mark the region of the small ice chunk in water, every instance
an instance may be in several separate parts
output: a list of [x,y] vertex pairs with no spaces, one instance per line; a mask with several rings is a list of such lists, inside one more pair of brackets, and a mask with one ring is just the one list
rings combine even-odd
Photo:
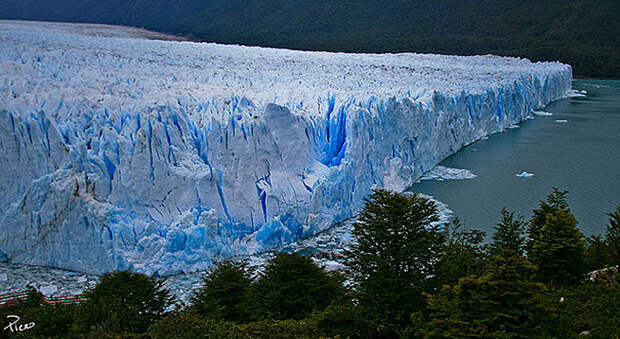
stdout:
[[555,123],[566,123],[569,121],[564,119],[559,119],[555,121],[557,122]]
[[534,174],[532,173],[528,173],[530,172],[523,171],[522,173],[518,174],[515,175],[518,177],[525,178],[534,176]]
[[519,128],[519,126],[515,124],[513,124],[507,127],[509,129],[514,129]]
[[86,283],[88,279],[87,278],[86,276],[80,276],[77,281],[80,283]]
[[1,273],[0,276],[0,281],[7,281],[8,279],[7,274],[5,273]]
[[44,286],[39,289],[40,292],[46,296],[50,296],[55,293],[56,293],[58,289],[57,286],[52,284],[53,285],[50,285]]
[[534,115],[543,116],[552,116],[553,114],[549,112],[541,111],[534,111],[532,112]]
[[586,97],[586,93],[588,92],[573,89],[570,93],[569,91],[568,97],[573,98],[582,97]]
[[448,180],[471,179],[475,178],[477,176],[469,170],[465,169],[453,168],[438,165],[421,177],[420,180],[435,180],[439,181]]

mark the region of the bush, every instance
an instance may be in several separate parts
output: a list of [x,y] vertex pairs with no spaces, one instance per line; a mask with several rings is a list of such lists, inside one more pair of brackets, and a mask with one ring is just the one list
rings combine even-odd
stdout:
[[270,338],[274,339],[281,338],[320,338],[320,333],[316,327],[310,322],[306,320],[296,320],[292,319],[282,320],[276,320],[269,319],[238,326],[239,331],[238,336],[245,338]]
[[308,321],[316,327],[322,336],[330,337],[334,337],[338,336],[344,338],[362,338],[381,337],[383,333],[379,330],[377,325],[364,317],[360,309],[350,303],[346,303],[339,305],[331,305],[322,312],[317,312],[311,315]]
[[77,330],[83,333],[92,331],[100,333],[112,332],[117,333],[127,332],[132,333],[142,333],[151,325],[162,317],[167,307],[171,305],[172,301],[168,291],[162,287],[164,281],[141,274],[127,271],[120,271],[103,275],[99,283],[92,289],[86,291],[84,295],[87,300],[82,306],[77,321]]
[[232,322],[220,321],[205,318],[193,311],[175,311],[149,328],[145,335],[154,338],[229,338],[233,339],[242,338],[317,338],[321,335],[314,324],[306,320],[265,320],[244,324],[236,324]]
[[186,338],[190,339],[199,338],[246,338],[234,323],[208,319],[192,311],[175,311],[170,314],[150,327],[146,333],[147,336],[153,338]]

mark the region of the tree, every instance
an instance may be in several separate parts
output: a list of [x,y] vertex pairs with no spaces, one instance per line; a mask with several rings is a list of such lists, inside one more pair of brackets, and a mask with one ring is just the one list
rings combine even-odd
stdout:
[[256,283],[256,297],[260,313],[272,319],[301,319],[316,311],[322,311],[335,301],[344,296],[345,292],[342,277],[335,273],[327,273],[313,262],[311,258],[296,254],[280,253],[275,257],[268,261],[264,268],[264,273]]
[[546,222],[541,231],[541,235],[533,245],[531,259],[538,267],[543,281],[559,284],[565,284],[577,282],[582,279],[585,272],[584,254],[585,252],[585,243],[583,239],[583,234],[577,229],[577,222],[572,214],[559,210],[547,215]]
[[404,195],[383,190],[374,190],[358,215],[352,231],[355,242],[346,254],[346,261],[359,303],[368,318],[395,329],[398,325],[407,322],[411,313],[425,309],[425,300],[421,293],[430,289],[434,282],[432,278],[436,273],[438,259],[444,238],[438,227],[432,225],[439,220],[434,202],[416,194]]
[[469,275],[481,273],[487,260],[486,249],[483,243],[485,236],[485,232],[474,230],[467,231],[461,230],[463,226],[458,218],[454,218],[451,226],[446,226],[446,240],[442,248],[441,256],[437,268],[437,279],[440,284],[456,284],[460,278]]
[[143,274],[125,271],[104,274],[98,284],[92,289],[85,291],[84,296],[87,300],[83,305],[76,323],[83,333],[92,331],[101,332],[117,332],[142,333],[152,324],[162,317],[167,307],[171,305],[172,299],[167,289],[163,288],[164,280],[158,280]]
[[554,211],[561,210],[568,212],[570,212],[566,198],[568,191],[561,191],[555,187],[553,187],[553,192],[547,196],[546,200],[539,201],[539,208],[533,211],[533,215],[529,223],[527,230],[528,239],[526,243],[526,249],[527,253],[531,253],[534,242],[540,238],[541,231],[546,221],[546,216]]
[[620,265],[620,204],[614,212],[608,214],[610,218],[606,230],[604,237],[598,235],[594,235],[588,238],[587,241],[586,260],[588,261],[588,269],[594,270],[609,266]]
[[582,279],[586,268],[584,259],[585,243],[583,235],[577,227],[578,223],[573,214],[571,213],[565,198],[566,192],[559,191],[554,188],[554,192],[547,197],[547,201],[541,201],[539,209],[535,211],[528,230],[528,257],[539,269],[542,281],[558,284],[569,284],[574,283]]
[[558,291],[555,295],[562,295],[564,302],[561,310],[563,315],[567,320],[567,326],[575,335],[586,331],[590,332],[592,337],[597,338],[617,338],[620,331],[620,322],[618,321],[620,312],[620,276],[615,269],[605,269],[597,272],[597,275],[583,281],[578,285]]
[[252,309],[251,290],[253,279],[247,268],[247,264],[243,262],[238,263],[232,262],[222,262],[216,266],[213,272],[206,275],[203,279],[204,284],[200,290],[196,292],[192,299],[192,308],[202,315],[210,319],[240,322],[247,322],[253,320],[254,313]]
[[461,278],[456,285],[445,285],[437,295],[426,294],[431,312],[429,321],[425,329],[421,330],[416,334],[427,337],[480,337],[485,338],[544,337],[548,320],[554,309],[549,302],[547,287],[542,283],[535,281],[536,268],[523,257],[510,257],[494,256],[486,267],[482,275],[472,275]]
[[615,211],[608,214],[610,218],[609,220],[609,224],[607,227],[605,237],[605,241],[608,245],[608,249],[609,253],[607,265],[620,265],[620,205],[618,205]]
[[517,256],[518,257],[523,255],[525,244],[524,231],[525,233],[525,224],[522,219],[522,217],[515,217],[514,212],[504,208],[501,210],[502,220],[495,226],[495,232],[493,235],[493,242],[490,246],[490,251],[491,255],[501,255],[505,257]]
[[593,271],[602,268],[606,266],[609,260],[609,252],[608,245],[603,237],[599,235],[592,235],[586,239],[586,249],[585,254],[586,266],[588,271]]
[[[0,304],[0,318],[4,324],[0,329],[0,338],[25,337],[39,337],[54,338],[69,337],[69,332],[79,311],[79,305],[73,304],[50,304],[45,302],[43,294],[31,286],[27,287],[27,298],[16,303]],[[8,324],[11,317],[19,316],[21,321],[9,328],[5,328]],[[34,324],[24,331],[19,331],[18,327],[28,324]]]

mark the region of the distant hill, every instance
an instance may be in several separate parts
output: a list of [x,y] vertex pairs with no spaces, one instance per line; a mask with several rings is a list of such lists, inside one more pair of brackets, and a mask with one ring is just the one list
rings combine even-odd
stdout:
[[204,1],[192,0],[24,0],[16,1],[1,0],[0,5],[0,19],[12,19],[121,24],[188,36],[198,40],[300,49],[357,52],[427,52],[447,54],[495,54],[527,57],[533,60],[559,60],[573,65],[575,74],[581,76],[620,78],[620,5],[617,0],[525,0],[519,1],[485,0],[297,0],[208,0]]

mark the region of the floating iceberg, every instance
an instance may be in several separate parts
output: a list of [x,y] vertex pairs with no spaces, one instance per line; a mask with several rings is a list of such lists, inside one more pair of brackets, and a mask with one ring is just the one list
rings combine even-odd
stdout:
[[562,119],[558,119],[554,121],[557,123],[567,123],[568,121],[569,120]]
[[574,89],[570,91],[567,96],[571,98],[580,98],[587,97],[587,91],[583,90],[574,90]]
[[519,174],[514,174],[518,177],[522,178],[526,178],[534,176],[534,174],[532,173],[528,173],[530,172],[523,171],[523,172]]
[[474,173],[467,169],[453,168],[437,165],[430,171],[422,176],[419,180],[449,180],[472,179],[476,177]]
[[552,116],[553,114],[549,112],[541,111],[534,111],[532,112],[534,115],[541,116]]
[[0,191],[0,257],[11,262],[51,266],[92,273],[128,269],[161,276],[209,268],[214,261],[264,251],[317,233],[356,214],[372,187],[401,191],[412,185],[416,179],[465,145],[525,119],[529,113],[569,94],[571,88],[572,69],[561,63],[533,63],[525,59],[490,56],[453,56],[414,54],[355,54],[299,51],[202,43],[148,40],[128,33],[121,27],[107,28],[103,37],[79,25],[1,21],[0,32]]

